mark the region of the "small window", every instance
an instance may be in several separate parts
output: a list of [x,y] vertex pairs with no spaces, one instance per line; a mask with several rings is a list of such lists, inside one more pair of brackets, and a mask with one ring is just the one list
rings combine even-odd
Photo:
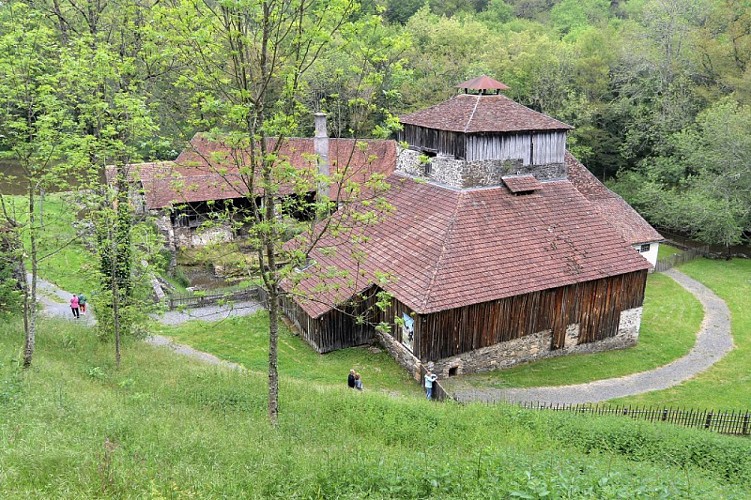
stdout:
[[640,253],[645,253],[650,251],[651,245],[649,244],[642,244],[640,247]]

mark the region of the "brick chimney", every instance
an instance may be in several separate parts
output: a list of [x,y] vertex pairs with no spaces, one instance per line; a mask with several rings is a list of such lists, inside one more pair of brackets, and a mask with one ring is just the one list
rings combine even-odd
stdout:
[[[314,114],[315,129],[314,146],[314,151],[318,158],[318,173],[328,178],[330,174],[328,152],[329,154],[329,139],[327,131],[327,124],[326,113],[318,112]],[[328,189],[329,185],[328,181],[323,181],[318,183],[317,192],[317,197],[319,201],[323,199],[322,197],[328,195]]]

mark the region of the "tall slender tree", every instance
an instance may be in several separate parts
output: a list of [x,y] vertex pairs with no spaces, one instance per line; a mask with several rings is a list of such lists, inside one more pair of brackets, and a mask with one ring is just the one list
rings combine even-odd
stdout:
[[31,367],[36,341],[36,311],[39,256],[39,240],[42,229],[37,198],[52,185],[64,183],[66,178],[65,167],[57,163],[63,155],[61,146],[72,126],[70,117],[57,89],[61,79],[60,48],[52,30],[47,26],[41,13],[29,6],[27,2],[10,1],[0,4],[0,151],[19,165],[22,175],[16,182],[22,183],[27,191],[25,207],[18,216],[5,209],[0,215],[6,219],[4,226],[13,230],[26,231],[28,244],[27,257],[22,258],[30,270],[29,284],[24,287],[23,305],[25,338],[23,354],[23,367]]
[[[358,30],[367,29],[371,20],[358,15],[354,0],[334,0],[323,2],[312,0],[248,0],[232,1],[174,0],[161,11],[167,22],[162,31],[170,35],[169,44],[182,49],[187,70],[176,83],[190,92],[190,103],[199,119],[198,126],[206,128],[211,126],[231,153],[227,159],[241,178],[249,197],[250,238],[255,242],[261,282],[266,292],[269,311],[268,414],[271,424],[276,426],[279,410],[278,345],[280,301],[283,294],[282,283],[296,266],[304,262],[310,247],[287,254],[280,260],[289,220],[281,216],[286,208],[282,190],[294,186],[327,186],[332,179],[309,170],[295,169],[281,153],[288,139],[301,130],[300,124],[313,112],[305,106],[308,83],[306,78],[340,35],[358,36]],[[331,201],[327,194],[307,205],[306,210],[322,217],[329,212]],[[366,100],[359,96],[349,102],[361,110],[369,110]],[[326,227],[324,223],[318,226],[319,231]]]

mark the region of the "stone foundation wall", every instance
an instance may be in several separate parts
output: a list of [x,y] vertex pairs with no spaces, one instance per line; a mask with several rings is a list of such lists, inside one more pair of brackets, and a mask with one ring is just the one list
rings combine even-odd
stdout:
[[638,340],[643,309],[641,306],[637,308],[630,309],[621,312],[620,317],[618,335],[632,339],[634,343]]
[[421,362],[396,339],[389,334],[375,330],[376,337],[381,344],[398,364],[404,368],[416,381],[421,381]]
[[421,153],[417,151],[409,149],[403,149],[399,148],[396,171],[417,177],[425,177],[425,166],[420,161]]
[[579,324],[568,324],[565,335],[565,347],[551,351],[552,333],[549,329],[513,340],[443,359],[434,362],[434,371],[440,378],[467,373],[474,373],[506,368],[522,363],[576,353],[592,353],[629,347],[637,343],[642,312],[642,307],[622,311],[617,335],[597,342],[578,344]]

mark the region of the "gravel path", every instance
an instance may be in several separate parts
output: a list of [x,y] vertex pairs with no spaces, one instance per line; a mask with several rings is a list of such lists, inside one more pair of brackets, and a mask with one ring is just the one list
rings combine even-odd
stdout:
[[[38,277],[37,280],[37,301],[43,305],[42,311],[44,315],[66,318],[72,321],[78,321],[88,325],[93,325],[97,323],[94,315],[91,310],[91,305],[87,302],[87,314],[81,314],[80,319],[75,319],[70,308],[69,301],[72,297],[72,293],[63,290],[53,284]],[[30,284],[31,278],[31,274],[27,274],[27,278]]]
[[[218,321],[229,317],[250,315],[264,308],[260,303],[253,301],[245,301],[232,304],[209,306],[199,308],[169,311],[156,318],[164,325],[178,325],[192,320],[209,321]],[[245,368],[238,364],[225,361],[211,354],[196,350],[189,346],[173,342],[171,338],[159,335],[152,335],[145,340],[149,344],[162,347],[167,347],[177,353],[209,364],[228,367],[235,370],[244,371]]]
[[463,402],[475,401],[492,402],[505,401],[519,403],[525,402],[553,404],[573,404],[594,403],[672,387],[692,378],[712,366],[734,347],[730,329],[730,312],[726,304],[707,287],[676,270],[672,269],[665,273],[694,295],[702,304],[704,311],[704,318],[697,336],[696,344],[686,356],[664,366],[648,371],[611,379],[576,385],[522,389],[475,389],[458,391],[453,394],[456,399]]
[[217,321],[231,317],[251,315],[264,308],[261,304],[255,301],[243,301],[230,304],[209,306],[197,308],[169,311],[155,318],[165,325],[178,325],[186,322],[195,320],[206,321]]
[[[229,305],[211,306],[181,311],[170,311],[157,318],[160,322],[166,325],[177,325],[191,320],[216,321],[234,316],[250,315],[263,308],[258,302],[247,301]],[[43,306],[42,310],[44,315],[66,318],[72,321],[78,321],[88,325],[96,325],[96,320],[91,310],[92,305],[88,304],[86,315],[82,315],[76,320],[73,316],[68,303],[73,294],[63,290],[50,282],[37,278],[37,290],[38,300]],[[188,346],[175,343],[168,337],[155,335],[145,339],[150,344],[162,347],[167,347],[179,354],[213,365],[223,366],[236,370],[245,370],[240,365],[222,360],[214,355],[196,350]],[[30,273],[27,279],[31,279]]]

